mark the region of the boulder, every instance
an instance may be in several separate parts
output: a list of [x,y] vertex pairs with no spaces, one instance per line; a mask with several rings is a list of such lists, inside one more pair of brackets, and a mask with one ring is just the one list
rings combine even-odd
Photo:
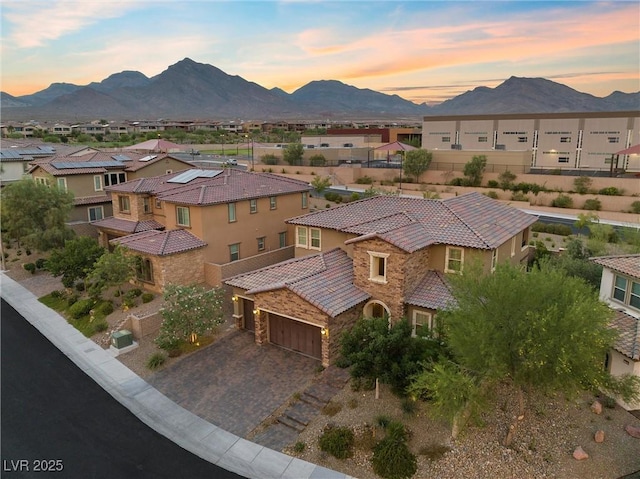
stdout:
[[625,425],[625,431],[630,435],[635,438],[636,438],[640,439],[640,427],[631,425],[627,425],[626,427]]
[[583,460],[588,458],[589,456],[583,449],[581,446],[577,446],[573,453],[573,457],[577,460]]
[[604,442],[605,438],[605,434],[603,430],[598,430],[594,435],[594,440],[596,443],[600,443]]
[[601,403],[597,400],[593,402],[593,403],[591,406],[591,411],[596,414],[600,415],[602,412],[603,407]]

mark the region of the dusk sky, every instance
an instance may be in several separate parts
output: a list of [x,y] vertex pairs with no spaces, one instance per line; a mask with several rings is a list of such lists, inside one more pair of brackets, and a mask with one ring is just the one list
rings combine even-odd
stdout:
[[629,93],[640,91],[640,1],[622,1],[366,1],[320,1],[284,0],[280,1],[112,0],[2,0],[1,90],[15,96],[35,93],[56,81],[84,85],[125,70],[137,70],[152,78],[184,58],[215,66],[230,75],[237,75],[267,88],[279,87],[290,93],[313,80],[338,80],[353,86],[398,95],[411,101],[435,103],[480,86],[495,87],[511,76],[547,78],[583,92],[603,97],[617,90]]

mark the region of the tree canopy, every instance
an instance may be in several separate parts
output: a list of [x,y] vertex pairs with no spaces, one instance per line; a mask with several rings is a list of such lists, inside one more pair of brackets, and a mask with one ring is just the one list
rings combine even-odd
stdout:
[[419,182],[419,176],[427,170],[432,160],[432,153],[422,149],[418,149],[414,150],[408,151],[405,154],[405,158],[403,162],[403,169],[405,173],[410,176],[414,176],[417,182]]
[[91,272],[96,261],[105,253],[105,249],[100,246],[95,239],[85,236],[81,236],[65,242],[64,248],[54,249],[46,262],[46,269],[55,277],[62,276],[62,282],[65,287],[72,287],[76,280],[85,278]]
[[117,287],[119,292],[121,292],[121,286],[131,279],[135,277],[137,262],[135,256],[128,254],[127,249],[118,245],[113,252],[109,252],[102,255],[96,262],[93,269],[86,279],[90,284],[89,291],[92,295],[99,296],[107,289],[111,287]]
[[304,148],[302,144],[297,142],[288,144],[283,153],[283,157],[284,161],[293,166],[296,165],[300,165],[302,161]]
[[480,186],[487,162],[487,157],[484,155],[475,155],[469,162],[464,165],[463,173],[468,179],[471,186]]
[[1,203],[2,225],[9,237],[37,250],[46,251],[52,248],[64,246],[65,240],[72,238],[74,234],[66,225],[71,210],[73,206],[73,194],[55,186],[39,184],[30,179],[24,179],[8,185],[1,190]]

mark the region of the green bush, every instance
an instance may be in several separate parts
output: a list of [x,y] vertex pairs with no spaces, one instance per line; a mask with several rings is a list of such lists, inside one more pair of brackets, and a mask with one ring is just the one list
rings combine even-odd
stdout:
[[69,313],[73,319],[79,319],[84,316],[88,315],[94,305],[94,301],[90,299],[83,299],[75,302],[69,309]]
[[465,177],[466,178],[453,178],[449,183],[449,185],[454,186],[472,186],[471,180],[470,179]]
[[498,196],[496,192],[494,191],[491,191],[484,193],[487,197],[494,199],[498,199]]
[[619,190],[618,188],[611,186],[612,187],[607,187],[603,188],[598,191],[598,194],[609,196],[622,196],[624,192],[623,190]]
[[403,412],[404,413],[408,415],[412,415],[416,412],[417,408],[417,404],[416,401],[410,398],[404,398],[401,403],[401,408]]
[[123,300],[122,305],[128,308],[132,308],[136,306],[136,303],[134,298],[129,298],[125,297]]
[[85,290],[85,286],[84,282],[79,282],[75,284],[75,289],[79,292],[81,292]]
[[261,157],[261,161],[266,165],[277,165],[279,160],[277,156],[272,154],[266,154]]
[[572,198],[566,195],[560,194],[553,200],[551,206],[561,208],[572,208],[573,204],[573,202]]
[[113,313],[114,309],[113,303],[110,301],[104,301],[96,308],[97,312],[105,316],[109,315],[109,314]]
[[71,294],[67,299],[67,306],[70,307],[78,301],[78,295],[74,294]]
[[573,182],[574,186],[576,192],[580,194],[584,194],[588,193],[593,181],[590,177],[584,176],[576,177]]
[[367,176],[364,176],[359,178],[354,181],[358,184],[366,184],[370,185],[373,184],[373,180],[371,177]]
[[631,205],[631,209],[632,213],[639,214],[640,214],[640,201],[634,201]]
[[584,204],[583,207],[584,210],[599,211],[601,210],[602,206],[601,202],[599,199],[595,198],[596,199],[587,199]]
[[319,445],[321,450],[330,454],[339,459],[345,459],[352,456],[355,439],[352,430],[347,427],[342,427],[326,426],[319,440]]
[[406,479],[411,477],[417,472],[417,460],[415,455],[411,453],[406,444],[406,432],[403,425],[399,423],[391,423],[387,429],[387,435],[374,448],[372,460],[372,465],[375,473],[385,479]]
[[44,258],[40,258],[35,261],[36,268],[41,270],[46,268],[46,259]]
[[51,297],[55,299],[59,299],[63,297],[64,297],[65,293],[64,291],[59,290],[55,290],[50,293]]
[[355,192],[353,192],[350,197],[350,201],[356,201],[360,199],[360,197],[359,193]]
[[499,182],[495,180],[490,180],[487,182],[487,186],[490,188],[498,188],[499,186]]
[[511,200],[514,201],[528,201],[528,197],[527,196],[524,192],[520,191],[515,191],[511,196]]
[[133,299],[142,295],[143,291],[139,288],[134,288],[125,293],[124,298],[127,299]]
[[297,453],[301,453],[305,450],[306,446],[305,442],[299,441],[295,443],[293,450]]
[[94,326],[94,331],[97,332],[102,332],[106,331],[109,327],[109,324],[105,321],[104,320],[102,321],[96,322]]
[[23,268],[27,271],[28,271],[32,274],[34,274],[36,270],[36,266],[35,263],[27,263],[23,265]]
[[326,163],[326,158],[321,154],[312,155],[309,159],[310,166],[324,166]]
[[150,356],[146,364],[149,369],[154,370],[158,368],[164,364],[166,360],[166,356],[162,353],[158,352]]
[[384,429],[385,429],[392,423],[392,419],[388,416],[383,414],[384,415],[380,415],[376,416],[375,420],[375,424],[380,427]]
[[153,294],[149,292],[146,292],[142,294],[141,298],[143,303],[148,303],[154,299],[154,295]]

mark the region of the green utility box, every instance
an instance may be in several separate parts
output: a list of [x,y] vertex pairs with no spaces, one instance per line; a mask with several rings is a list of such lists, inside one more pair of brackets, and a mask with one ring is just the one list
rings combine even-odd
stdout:
[[127,330],[120,330],[112,334],[111,341],[111,345],[116,348],[120,349],[124,348],[133,344],[133,336],[131,332]]

